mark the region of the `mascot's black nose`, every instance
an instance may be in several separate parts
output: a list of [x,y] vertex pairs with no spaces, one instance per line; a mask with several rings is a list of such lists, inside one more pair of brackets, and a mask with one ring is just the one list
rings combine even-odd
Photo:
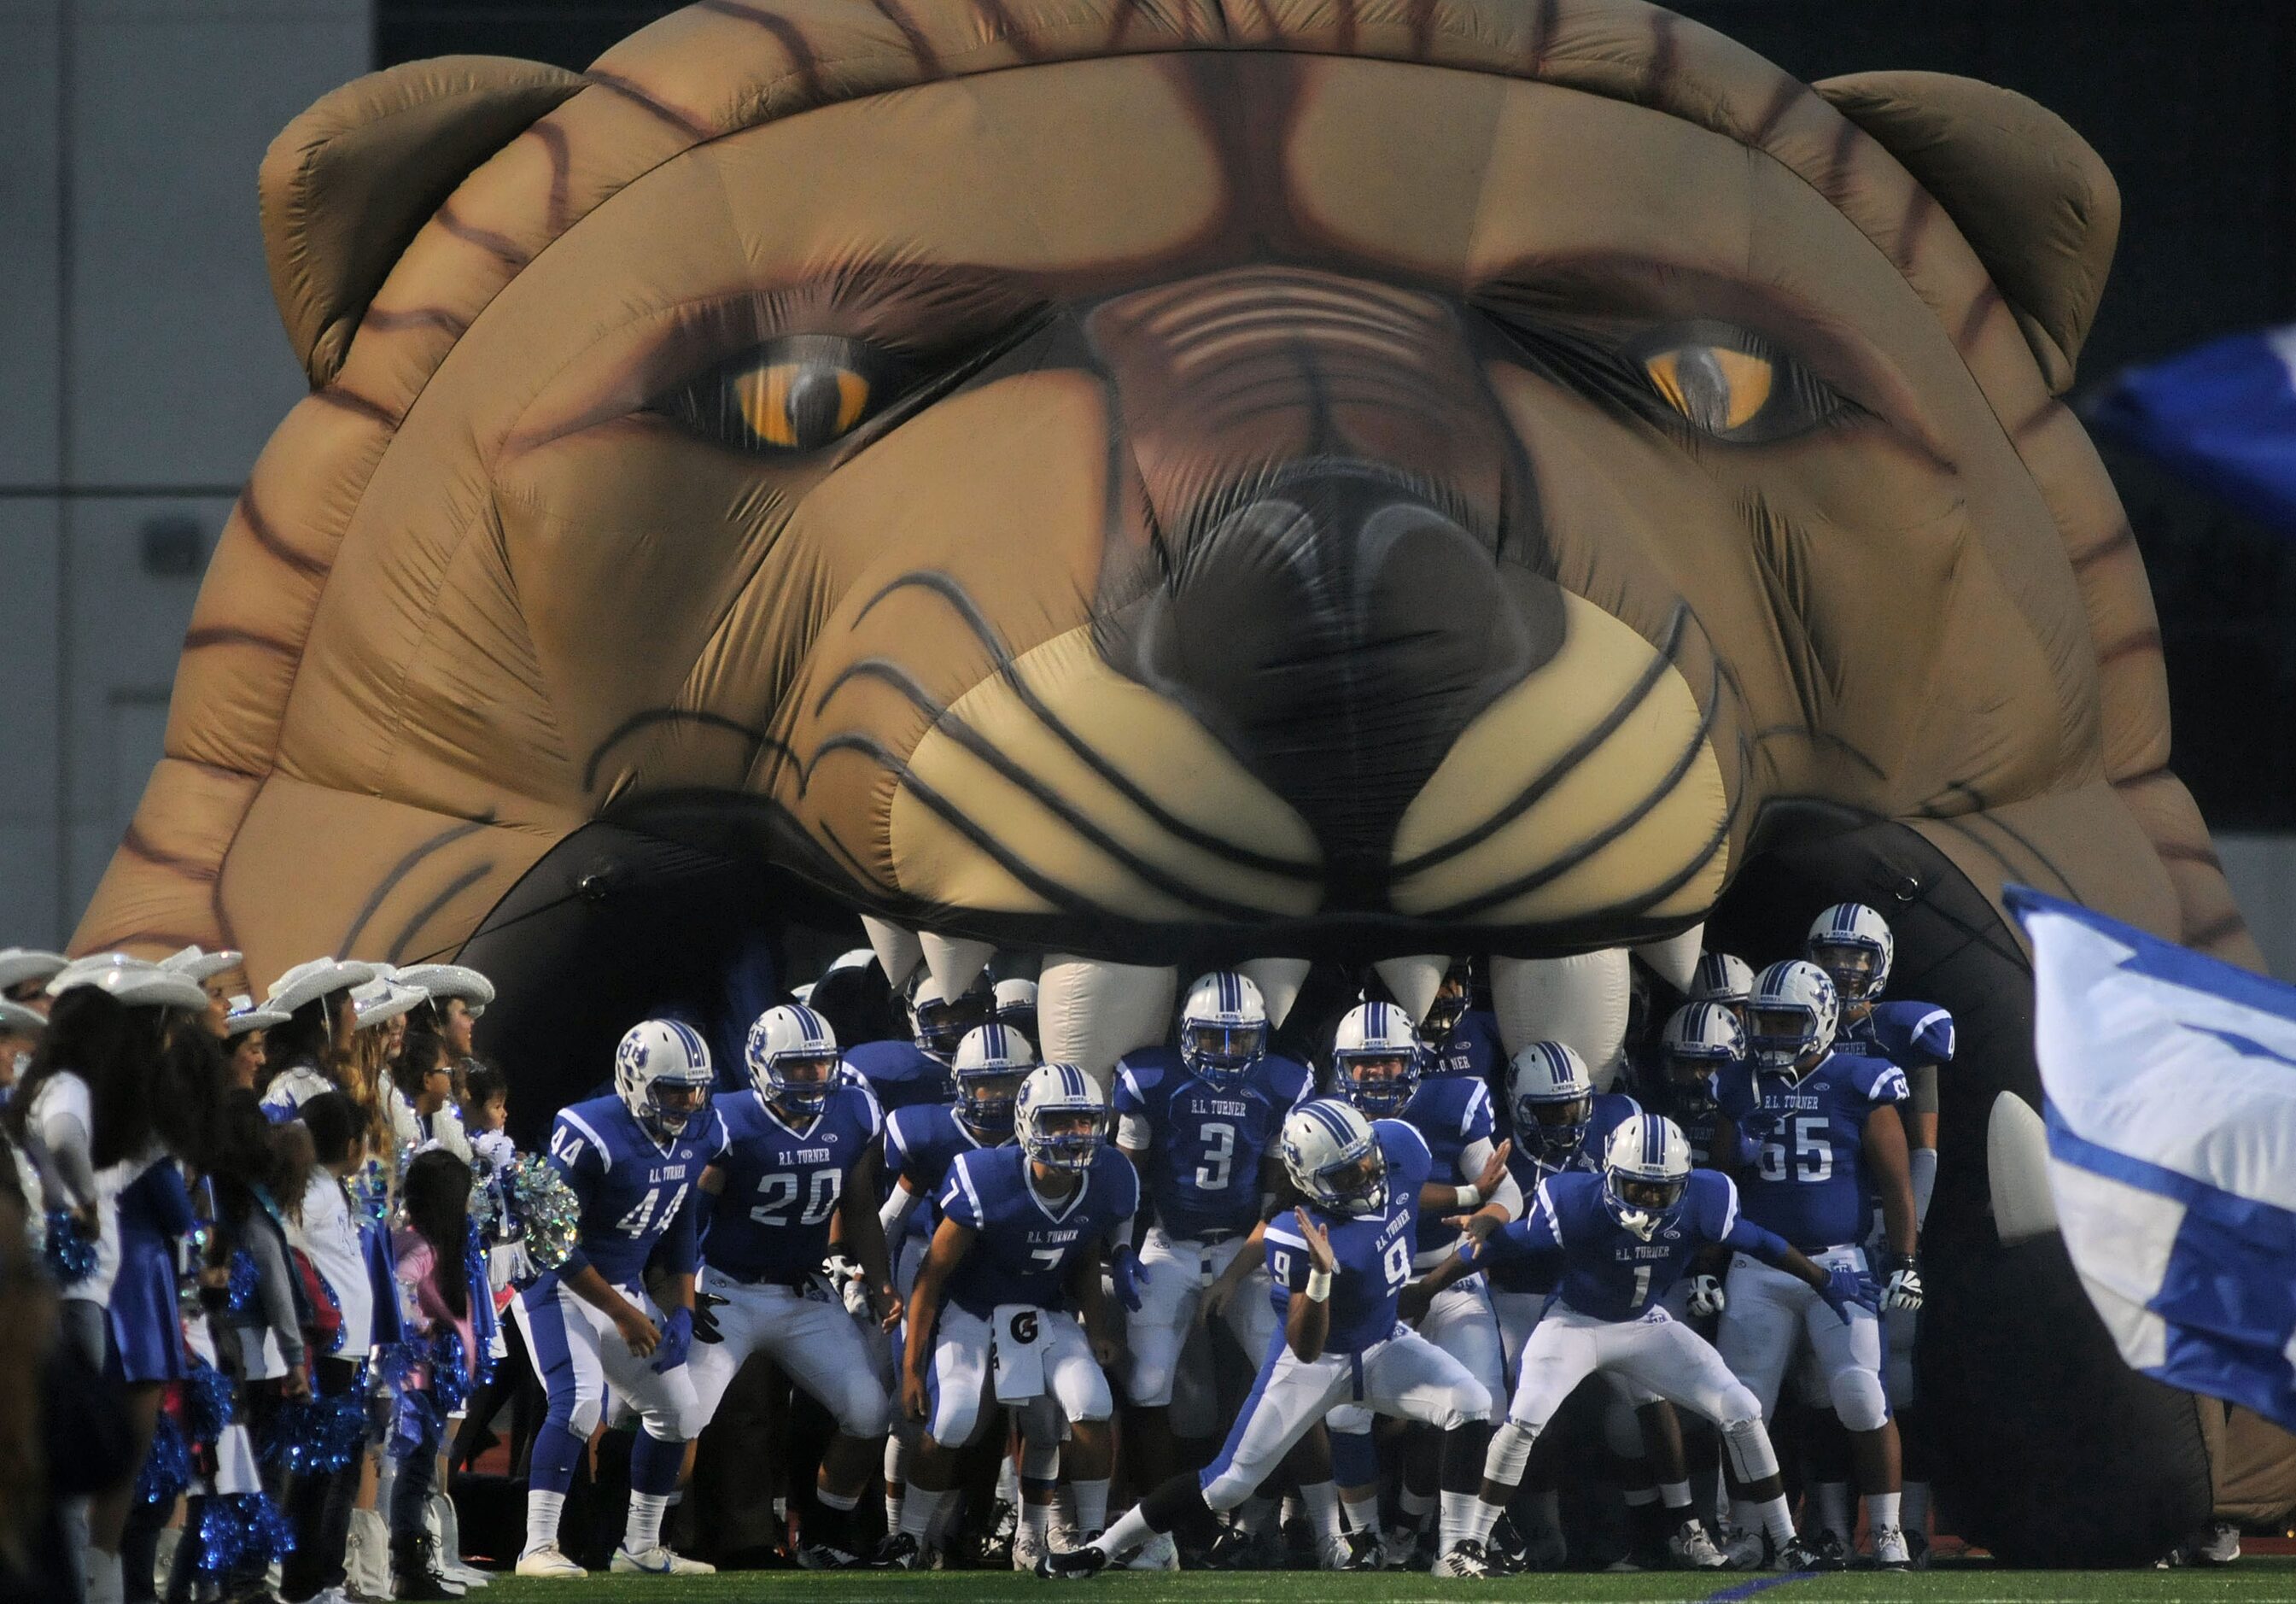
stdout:
[[1342,463],[1297,466],[1240,505],[1232,499],[1192,536],[1169,583],[1103,631],[1103,647],[1114,665],[1186,706],[1315,828],[1326,855],[1328,896],[1340,906],[1383,908],[1384,869],[1401,814],[1470,720],[1559,646],[1561,613],[1550,588],[1519,572],[1504,579],[1488,542],[1378,468]]

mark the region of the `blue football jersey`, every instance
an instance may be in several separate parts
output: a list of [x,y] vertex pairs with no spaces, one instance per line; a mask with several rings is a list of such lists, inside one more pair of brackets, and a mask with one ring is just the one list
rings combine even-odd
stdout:
[[717,1162],[726,1182],[711,1206],[704,1256],[709,1264],[739,1279],[799,1286],[820,1268],[827,1254],[831,1226],[852,1169],[872,1152],[881,1123],[873,1098],[863,1089],[840,1084],[831,1090],[820,1114],[800,1127],[790,1126],[753,1090],[723,1100],[716,1106],[726,1130],[727,1147]]
[[1463,1013],[1439,1044],[1431,1049],[1426,1073],[1431,1076],[1470,1078],[1482,1082],[1496,1094],[1504,1079],[1506,1058],[1494,1015],[1487,1010],[1471,1008]]
[[588,1261],[611,1284],[626,1287],[636,1283],[655,1247],[675,1229],[690,1238],[695,1215],[696,1185],[704,1169],[726,1148],[725,1130],[714,1106],[689,1123],[685,1134],[660,1144],[644,1130],[618,1096],[606,1096],[580,1102],[560,1111],[550,1139],[548,1156],[580,1201],[578,1246]]
[[[1477,1141],[1496,1142],[1494,1106],[1488,1087],[1480,1080],[1444,1077],[1424,1079],[1398,1117],[1420,1134],[1430,1149],[1431,1166],[1428,1179],[1438,1184],[1455,1185],[1473,1178],[1462,1174],[1462,1159]],[[1458,1232],[1440,1223],[1446,1210],[1427,1213],[1418,1222],[1416,1254],[1424,1268],[1456,1244]]]
[[914,1106],[951,1102],[955,1087],[947,1065],[907,1041],[880,1041],[856,1045],[843,1052],[844,1064],[865,1081],[885,1113]]
[[[1388,1202],[1383,1213],[1361,1217],[1334,1214],[1308,1204],[1309,1217],[1326,1232],[1339,1268],[1332,1283],[1325,1353],[1360,1353],[1393,1335],[1397,1328],[1399,1294],[1412,1277],[1418,1193],[1433,1174],[1433,1158],[1424,1139],[1414,1127],[1397,1120],[1378,1120],[1372,1127],[1387,1163]],[[1273,1304],[1279,1317],[1288,1316],[1290,1294],[1305,1289],[1314,1262],[1291,1213],[1284,1213],[1270,1222],[1264,1237]]]
[[[1550,1164],[1519,1143],[1509,1154],[1509,1170],[1528,1200],[1535,1196],[1539,1186],[1556,1174],[1600,1172],[1610,1135],[1626,1120],[1642,1111],[1636,1099],[1622,1093],[1608,1092],[1594,1096],[1587,1131],[1576,1154],[1561,1164]],[[1560,1263],[1519,1259],[1491,1265],[1488,1277],[1495,1289],[1511,1293],[1539,1295],[1554,1292],[1561,1273]]]
[[1715,1088],[1721,1113],[1738,1127],[1743,1205],[1747,1217],[1806,1252],[1858,1242],[1866,1235],[1869,1216],[1862,1161],[1865,1123],[1874,1106],[1902,1102],[1909,1095],[1905,1072],[1886,1060],[1834,1050],[1799,1080],[1785,1073],[1759,1071],[1751,1064],[1731,1065],[1716,1076]]
[[1661,1057],[1655,1053],[1636,1066],[1634,1080],[1636,1101],[1644,1109],[1672,1120],[1682,1129],[1691,1147],[1695,1165],[1703,1169],[1713,1163],[1713,1143],[1721,1115],[1714,1099],[1710,1075],[1696,1097],[1686,1096],[1671,1082]]
[[1574,1171],[1553,1176],[1542,1183],[1525,1217],[1496,1233],[1479,1255],[1491,1264],[1525,1258],[1558,1272],[1556,1288],[1564,1305],[1596,1320],[1620,1321],[1644,1319],[1689,1268],[1697,1252],[1710,1244],[1775,1249],[1775,1243],[1759,1243],[1759,1234],[1741,1230],[1737,1189],[1728,1177],[1714,1171],[1693,1171],[1680,1206],[1648,1241],[1618,1222],[1603,1203],[1603,1179],[1599,1173]]
[[1047,1202],[1033,1189],[1027,1154],[1016,1143],[958,1155],[939,1201],[944,1216],[978,1232],[967,1254],[949,1279],[948,1298],[968,1312],[987,1320],[1001,1304],[1029,1304],[1051,1311],[1069,1308],[1067,1281],[1079,1256],[1096,1260],[1103,1246],[1135,1215],[1141,1197],[1137,1174],[1131,1163],[1111,1145],[1099,1148],[1077,1192],[1059,1206]]
[[1902,1069],[1910,1070],[1951,1062],[1956,1044],[1954,1020],[1950,1011],[1929,1003],[1910,1000],[1877,1002],[1866,1017],[1849,1025],[1842,1034],[1850,1049],[1885,1058]]
[[954,1105],[914,1105],[894,1111],[884,1122],[884,1171],[888,1182],[905,1177],[922,1202],[909,1212],[907,1229],[910,1236],[929,1237],[940,1218],[939,1202],[951,1166],[958,1156],[997,1144],[984,1144],[956,1117]]
[[1188,1071],[1176,1048],[1154,1048],[1127,1054],[1117,1066],[1114,1104],[1123,1145],[1145,1147],[1141,1171],[1156,1219],[1171,1238],[1201,1241],[1248,1233],[1258,1222],[1261,1163],[1275,1141],[1286,1114],[1309,1094],[1313,1079],[1303,1065],[1273,1055],[1261,1057],[1232,1089],[1222,1090]]

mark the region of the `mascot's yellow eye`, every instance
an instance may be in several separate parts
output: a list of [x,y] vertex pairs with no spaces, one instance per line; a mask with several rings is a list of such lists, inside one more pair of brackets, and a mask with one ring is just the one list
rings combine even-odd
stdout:
[[1759,417],[1772,395],[1775,370],[1767,358],[1737,350],[1706,344],[1688,344],[1653,353],[1644,359],[1644,371],[1660,396],[1683,418],[1708,433],[1726,437],[1747,427]]
[[708,440],[767,456],[814,452],[843,439],[884,406],[899,387],[893,364],[875,349],[840,336],[799,335],[779,338],[714,366],[656,402],[656,407]]

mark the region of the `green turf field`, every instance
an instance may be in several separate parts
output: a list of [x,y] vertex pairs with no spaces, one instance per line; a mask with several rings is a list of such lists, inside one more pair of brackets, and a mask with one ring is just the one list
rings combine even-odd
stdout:
[[1111,1604],[1357,1604],[1392,1600],[1590,1600],[1595,1604],[1683,1604],[1759,1599],[1761,1604],[1826,1604],[1833,1600],[1931,1600],[1958,1604],[2042,1604],[2050,1600],[2208,1604],[2296,1600],[2296,1559],[2255,1558],[2223,1568],[2117,1572],[2017,1572],[1975,1563],[1951,1565],[1921,1575],[1735,1575],[1698,1579],[1678,1573],[1613,1575],[1561,1574],[1469,1583],[1401,1575],[1335,1575],[1309,1573],[1194,1573],[1183,1575],[1130,1575],[1062,1586],[1022,1576],[979,1572],[911,1575],[757,1572],[680,1581],[599,1576],[580,1583],[504,1580],[469,1597],[486,1604],[712,1604],[717,1601],[787,1600],[789,1604],[970,1604],[985,1601],[1106,1599]]

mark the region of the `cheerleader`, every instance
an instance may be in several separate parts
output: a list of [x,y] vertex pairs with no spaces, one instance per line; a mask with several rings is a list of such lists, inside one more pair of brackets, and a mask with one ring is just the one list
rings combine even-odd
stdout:
[[397,1599],[439,1601],[461,1596],[461,1588],[449,1584],[429,1520],[433,1480],[447,1419],[479,1379],[480,1359],[490,1343],[493,1308],[472,1246],[469,1218],[472,1172],[465,1163],[440,1148],[420,1153],[408,1166],[403,1185],[404,1228],[393,1234],[401,1304],[412,1361],[406,1370],[392,1448],[398,1463],[390,1499],[391,1550]]
[[262,1098],[266,1111],[274,1120],[288,1121],[305,1100],[324,1091],[349,1090],[343,1076],[357,1025],[350,991],[373,981],[378,972],[373,965],[322,958],[299,965],[281,975],[266,997],[266,1009],[290,1016],[286,1021],[271,1027],[266,1045],[271,1078]]

